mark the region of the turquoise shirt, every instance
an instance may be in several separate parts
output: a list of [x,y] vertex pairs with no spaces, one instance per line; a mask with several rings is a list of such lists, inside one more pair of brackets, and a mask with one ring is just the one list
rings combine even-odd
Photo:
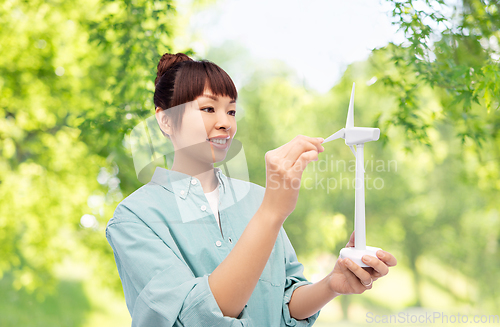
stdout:
[[219,209],[221,229],[218,225],[198,179],[189,175],[157,167],[151,181],[134,192],[118,205],[106,228],[106,237],[113,250],[116,263],[123,287],[127,306],[132,318],[132,326],[143,327],[184,326],[188,327],[227,326],[312,326],[320,311],[305,320],[296,320],[290,316],[288,305],[293,292],[298,287],[310,283],[303,275],[303,265],[298,262],[294,249],[282,227],[269,259],[247,304],[237,318],[223,316],[209,287],[208,276],[223,261],[233,248],[250,220],[260,206],[266,189],[256,184],[224,176],[220,168],[215,168],[220,196]]

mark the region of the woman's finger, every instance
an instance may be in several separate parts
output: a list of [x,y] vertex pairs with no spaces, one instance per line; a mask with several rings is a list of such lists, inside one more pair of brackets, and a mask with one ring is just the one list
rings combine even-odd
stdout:
[[353,291],[345,294],[353,293],[360,294],[367,289],[362,285],[361,284],[358,278],[350,271],[346,265],[345,259],[339,259],[339,266],[347,282],[352,290]]
[[[306,136],[302,135],[297,135],[291,142],[287,143],[287,147],[289,148],[288,152],[285,156],[285,160],[288,167],[294,166],[299,157],[305,152],[313,150],[317,151],[319,153],[324,151],[324,147],[321,145],[322,139],[320,138]],[[301,170],[305,169],[304,166]]]
[[397,260],[393,255],[388,252],[382,250],[378,250],[376,253],[377,257],[382,261],[389,267],[392,267],[397,265]]
[[302,153],[291,168],[291,170],[294,172],[291,174],[295,175],[295,179],[301,178],[302,173],[310,162],[313,161],[317,161],[318,159],[318,152],[315,150],[311,150],[303,153]]
[[378,273],[377,277],[381,277],[386,275],[389,271],[389,269],[385,263],[377,258],[369,255],[365,255],[362,257],[362,261],[366,264],[373,268]]
[[354,247],[355,245],[355,231],[353,231],[347,244],[346,243],[346,247]]
[[363,267],[361,268],[368,272],[371,276],[373,281],[374,282],[381,277],[383,276],[377,271],[374,268],[370,267]]
[[372,279],[369,273],[361,268],[350,259],[346,258],[347,259],[343,259],[343,264],[345,265],[345,269],[343,272],[353,289],[359,294],[363,292],[367,289],[371,289],[372,285]]

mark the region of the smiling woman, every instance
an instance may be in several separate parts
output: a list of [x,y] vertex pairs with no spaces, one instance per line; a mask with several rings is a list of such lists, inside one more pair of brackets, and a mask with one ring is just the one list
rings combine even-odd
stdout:
[[171,170],[157,167],[150,182],[131,194],[119,204],[106,228],[106,237],[113,250],[133,326],[311,326],[317,318],[322,307],[338,294],[361,293],[371,287],[371,281],[386,274],[394,258],[386,252],[385,262],[374,258],[370,264],[374,270],[369,272],[347,262],[337,264],[332,272],[321,281],[313,284],[306,280],[300,263],[282,225],[296,206],[302,173],[310,161],[315,160],[324,149],[320,144],[324,139],[299,135],[287,144],[266,153],[266,188],[253,183],[225,176],[220,168],[215,168],[214,163],[224,160],[237,130],[236,115],[237,91],[230,77],[218,66],[208,61],[194,61],[183,54],[164,54],[159,63],[154,97],[156,118],[160,129],[173,144],[175,153]]

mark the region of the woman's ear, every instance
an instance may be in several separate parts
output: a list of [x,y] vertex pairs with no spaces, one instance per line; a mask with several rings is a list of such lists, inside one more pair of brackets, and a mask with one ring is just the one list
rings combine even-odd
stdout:
[[163,109],[157,106],[155,114],[158,124],[164,135],[169,137],[172,133],[172,129],[171,122],[170,118],[166,115],[165,110],[161,110]]

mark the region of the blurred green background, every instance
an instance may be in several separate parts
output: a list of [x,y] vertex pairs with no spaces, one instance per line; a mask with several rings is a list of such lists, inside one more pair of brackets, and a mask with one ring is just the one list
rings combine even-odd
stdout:
[[[175,1],[40,1],[0,0],[0,326],[10,326],[129,326],[130,320],[113,256],[103,232],[119,201],[142,185],[137,178],[129,149],[123,143],[132,128],[153,113],[152,99],[157,62],[164,52],[184,52],[198,59],[212,60],[230,73],[239,67],[249,67],[249,77],[239,85],[238,105],[245,115],[238,122],[238,138],[243,144],[252,182],[265,186],[264,153],[286,143],[298,134],[327,137],[344,125],[352,82],[356,82],[355,121],[358,126],[379,126],[382,132],[380,141],[367,144],[365,152],[367,184],[367,244],[380,247],[396,255],[399,263],[367,293],[336,298],[323,309],[316,326],[347,326],[367,324],[367,314],[380,317],[405,312],[417,315],[427,312],[441,312],[450,315],[500,315],[500,215],[500,47],[500,6],[497,1],[478,0],[442,1],[387,0],[388,14],[405,35],[405,42],[374,49],[367,60],[349,65],[339,82],[326,93],[318,93],[303,84],[292,68],[277,60],[255,60],[241,44],[232,41],[209,49],[202,58],[188,45],[178,46],[174,39],[187,33],[186,22],[192,13],[214,5],[217,1],[193,1],[181,11]],[[325,144],[326,151],[306,169],[297,208],[284,224],[309,280],[319,280],[333,268],[337,255],[353,229],[354,201],[354,160],[349,148],[339,141]]]

